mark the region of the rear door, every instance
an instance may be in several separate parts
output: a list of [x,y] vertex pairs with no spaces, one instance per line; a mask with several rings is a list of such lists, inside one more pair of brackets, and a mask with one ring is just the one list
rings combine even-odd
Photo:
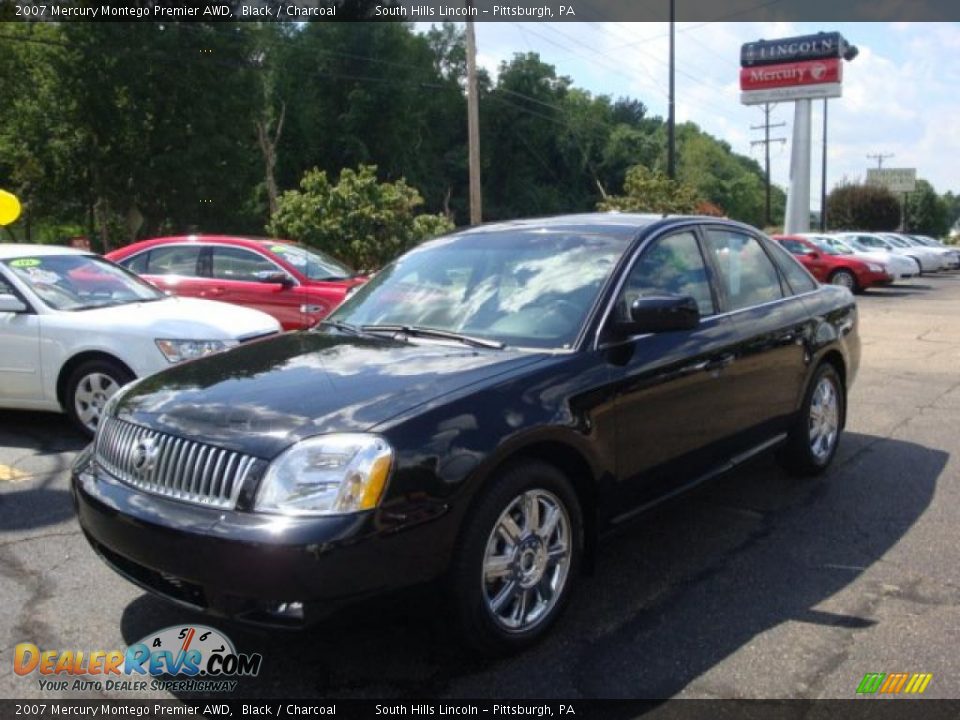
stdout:
[[738,445],[743,452],[753,449],[787,430],[797,405],[809,359],[806,342],[812,327],[809,312],[802,299],[803,293],[796,293],[773,259],[777,250],[771,242],[740,229],[723,226],[711,226],[706,229],[707,256],[716,271],[725,306],[734,324],[737,362],[731,365],[729,373],[735,386],[734,399],[723,411],[729,415],[729,425],[739,429]]
[[196,244],[172,244],[170,245],[158,245],[121,261],[121,265],[142,277],[162,290],[173,295],[192,297],[206,297],[208,283],[200,274],[200,259],[203,246]]

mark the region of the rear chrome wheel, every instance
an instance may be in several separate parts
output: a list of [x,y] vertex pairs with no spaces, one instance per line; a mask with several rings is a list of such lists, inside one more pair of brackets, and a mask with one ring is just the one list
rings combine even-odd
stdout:
[[785,443],[777,455],[784,470],[793,475],[806,476],[816,475],[825,471],[835,456],[841,435],[845,412],[845,390],[840,376],[834,365],[824,362],[815,371],[807,389],[802,406]]

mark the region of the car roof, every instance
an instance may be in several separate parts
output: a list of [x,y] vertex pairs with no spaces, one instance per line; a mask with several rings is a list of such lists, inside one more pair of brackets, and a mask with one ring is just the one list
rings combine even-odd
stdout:
[[63,246],[31,244],[7,243],[0,243],[0,259],[8,259],[24,257],[33,257],[67,255],[92,255],[89,251]]
[[473,227],[459,229],[453,233],[459,235],[482,234],[514,230],[537,229],[560,229],[600,232],[628,238],[634,238],[640,230],[677,221],[695,221],[739,225],[726,219],[709,216],[681,215],[671,215],[644,213],[603,212],[605,213],[586,213],[519,219],[488,223]]

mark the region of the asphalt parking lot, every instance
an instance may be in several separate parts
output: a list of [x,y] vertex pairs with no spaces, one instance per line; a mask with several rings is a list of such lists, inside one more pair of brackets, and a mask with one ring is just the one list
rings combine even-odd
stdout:
[[[216,621],[241,650],[265,655],[260,676],[241,681],[236,696],[290,697],[655,698],[850,698],[866,672],[933,672],[926,697],[960,697],[960,428],[960,273],[925,277],[860,297],[863,364],[850,396],[848,427],[831,472],[814,482],[790,479],[767,457],[647,516],[602,546],[596,573],[582,581],[567,615],[546,642],[521,656],[496,662],[472,660],[448,638],[443,606],[425,596],[354,610],[302,635],[253,631]],[[68,467],[84,443],[63,417],[2,410],[0,430],[0,697],[165,697],[161,692],[41,692],[35,675],[20,678],[11,671],[14,645],[31,641],[43,649],[118,650],[163,627],[202,619],[147,595],[114,574],[88,548],[75,521],[68,490]]]

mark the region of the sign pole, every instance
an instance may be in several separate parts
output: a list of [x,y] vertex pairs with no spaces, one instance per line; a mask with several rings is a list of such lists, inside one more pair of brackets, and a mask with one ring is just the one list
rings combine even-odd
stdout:
[[788,234],[800,233],[809,231],[811,168],[811,99],[796,99],[791,152],[790,185],[788,194],[784,232]]

